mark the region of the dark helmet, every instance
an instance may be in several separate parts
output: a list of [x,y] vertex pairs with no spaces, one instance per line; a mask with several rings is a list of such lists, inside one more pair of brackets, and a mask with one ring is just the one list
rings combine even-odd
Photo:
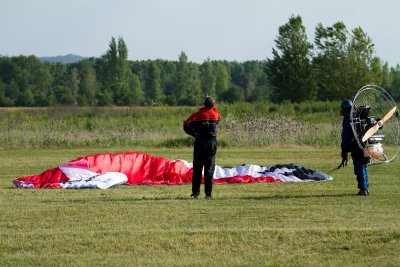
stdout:
[[340,105],[340,114],[343,116],[349,115],[351,111],[353,104],[351,100],[347,99],[346,99],[342,101]]
[[206,96],[204,100],[204,106],[208,108],[212,108],[214,105],[214,98],[210,96]]

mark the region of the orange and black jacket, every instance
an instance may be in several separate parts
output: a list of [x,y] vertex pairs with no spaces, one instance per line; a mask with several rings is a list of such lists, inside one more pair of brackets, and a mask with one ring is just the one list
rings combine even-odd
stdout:
[[185,132],[190,135],[196,138],[201,137],[209,137],[216,136],[217,132],[216,126],[221,118],[221,116],[216,106],[214,106],[211,108],[203,107],[197,112],[191,115],[188,119],[184,121],[183,127]]

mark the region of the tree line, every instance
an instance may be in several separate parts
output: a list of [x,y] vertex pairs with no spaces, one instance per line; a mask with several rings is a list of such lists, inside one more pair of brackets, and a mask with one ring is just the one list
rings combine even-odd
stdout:
[[323,101],[332,101],[353,97],[356,91],[366,84],[378,84],[390,92],[396,100],[400,100],[400,66],[392,67],[375,55],[373,40],[359,27],[349,31],[342,21],[326,27],[319,23],[315,29],[315,37],[313,42],[309,41],[300,16],[291,16],[286,24],[280,26],[271,57],[266,60],[238,62],[234,61],[218,61],[207,59],[201,64],[190,62],[185,52],[181,52],[177,61],[159,60],[134,61],[128,60],[128,49],[122,37],[117,39],[113,37],[105,54],[98,58],[91,58],[70,64],[43,62],[34,56],[20,56],[14,57],[0,56],[0,106],[40,106],[63,105],[97,106],[162,105],[197,105],[201,103],[203,94],[213,95],[220,102],[241,102],[271,101],[279,103],[283,101],[299,102],[316,100]]

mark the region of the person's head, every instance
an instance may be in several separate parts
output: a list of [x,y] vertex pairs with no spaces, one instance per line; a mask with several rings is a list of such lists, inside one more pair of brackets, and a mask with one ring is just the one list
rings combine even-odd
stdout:
[[352,101],[348,99],[346,99],[342,101],[340,105],[340,115],[345,116],[351,115],[350,114],[353,104]]
[[204,100],[204,106],[207,108],[212,108],[214,105],[214,98],[210,96],[206,96]]

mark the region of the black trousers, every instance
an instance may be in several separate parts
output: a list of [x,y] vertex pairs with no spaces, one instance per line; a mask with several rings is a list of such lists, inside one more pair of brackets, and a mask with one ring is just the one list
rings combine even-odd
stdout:
[[205,193],[208,197],[212,195],[212,179],[215,168],[215,157],[217,149],[217,141],[215,136],[205,138],[203,137],[196,137],[194,145],[193,165],[192,188],[192,192],[195,196],[200,194],[200,188],[202,177],[202,171],[204,166],[204,185]]

